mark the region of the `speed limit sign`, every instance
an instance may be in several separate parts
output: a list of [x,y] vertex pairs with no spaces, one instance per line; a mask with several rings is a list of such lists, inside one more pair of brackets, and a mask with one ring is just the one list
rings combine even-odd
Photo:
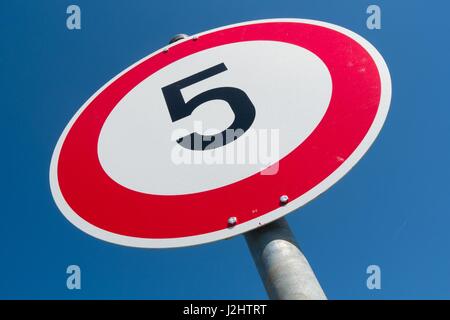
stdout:
[[380,131],[388,112],[391,95],[391,85],[389,71],[382,57],[375,48],[360,36],[344,28],[318,21],[290,19],[275,19],[247,22],[207,31],[184,39],[155,52],[129,67],[100,88],[76,113],[65,128],[56,145],[50,165],[50,184],[53,197],[59,209],[71,223],[92,236],[121,245],[155,248],[189,246],[226,238],[254,229],[277,219],[310,201],[339,180],[366,152]]

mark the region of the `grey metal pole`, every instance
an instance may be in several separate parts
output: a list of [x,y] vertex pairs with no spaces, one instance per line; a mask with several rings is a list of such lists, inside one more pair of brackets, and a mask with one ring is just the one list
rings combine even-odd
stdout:
[[283,217],[267,225],[246,233],[245,234],[246,241],[270,299],[281,300],[325,300],[327,299],[314,273],[305,257],[297,244],[286,220]]

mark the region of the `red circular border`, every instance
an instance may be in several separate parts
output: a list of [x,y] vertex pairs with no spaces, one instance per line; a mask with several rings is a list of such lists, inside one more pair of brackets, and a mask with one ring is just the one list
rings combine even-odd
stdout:
[[[303,23],[285,22],[267,22],[228,28],[202,35],[198,40],[184,41],[170,48],[168,53],[161,52],[145,60],[122,75],[97,95],[78,117],[69,131],[61,148],[57,169],[59,187],[65,200],[72,210],[89,223],[107,231],[122,235],[143,238],[169,238],[184,237],[208,233],[226,228],[228,216],[236,216],[240,223],[254,219],[278,208],[280,194],[287,194],[292,199],[296,199],[317,185],[337,169],[351,154],[364,138],[374,119],[380,102],[381,84],[379,73],[375,63],[369,53],[358,43],[346,35],[325,27]],[[112,180],[104,171],[98,159],[97,146],[101,129],[108,116],[120,100],[132,89],[149,76],[173,62],[200,51],[229,43],[256,40],[280,41],[300,46],[316,54],[327,66],[332,78],[333,90],[331,100],[325,115],[317,127],[304,142],[279,162],[279,172],[275,175],[256,174],[235,183],[211,190],[194,194],[166,196],[146,194],[130,190]]]

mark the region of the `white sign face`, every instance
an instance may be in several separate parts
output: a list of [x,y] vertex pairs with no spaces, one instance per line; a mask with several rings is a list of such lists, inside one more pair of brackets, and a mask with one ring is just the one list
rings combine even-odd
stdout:
[[[229,44],[198,52],[177,61],[160,70],[140,83],[121,100],[107,118],[101,131],[98,146],[99,160],[106,173],[116,182],[130,189],[148,194],[169,195],[179,195],[206,191],[234,183],[257,173],[284,157],[304,141],[319,123],[326,111],[331,97],[332,83],[330,74],[324,63],[313,53],[301,47],[281,42],[269,41],[249,41]],[[228,86],[243,89],[258,108],[252,127],[239,139],[258,144],[258,132],[279,132],[279,145],[274,146],[270,163],[244,161],[240,165],[227,164],[222,161],[215,161],[218,153],[222,154],[221,158],[231,154],[236,147],[233,143],[215,149],[200,151],[183,148],[172,139],[177,129],[183,128],[188,132],[196,131],[195,124],[201,124],[202,133],[217,129],[228,128],[234,118],[233,112],[224,100],[214,100],[206,102],[193,111],[190,117],[175,122],[171,121],[161,89],[167,85],[218,64],[226,60],[227,71],[181,90],[184,100],[188,101],[197,95],[213,88]],[[203,153],[202,157],[210,157],[209,163],[184,163],[183,159],[194,159],[196,153]],[[180,176],[187,182],[180,185]]]
[[[123,245],[156,248],[194,245],[230,237],[250,230],[279,218],[311,200],[335,183],[363,156],[380,131],[389,109],[391,86],[389,72],[383,59],[374,47],[353,32],[331,24],[311,20],[275,19],[248,22],[211,30],[177,42],[152,54],[133,65],[110,81],[87,101],[69,122],[55,148],[50,169],[50,183],[53,196],[60,210],[78,228],[100,239]],[[279,201],[284,194],[289,197],[288,203]]]

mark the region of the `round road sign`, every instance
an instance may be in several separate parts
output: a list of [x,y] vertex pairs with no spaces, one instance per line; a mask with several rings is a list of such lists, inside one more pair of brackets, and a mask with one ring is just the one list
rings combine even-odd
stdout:
[[373,46],[357,34],[338,26],[318,21],[291,19],[275,19],[247,22],[215,29],[178,41],[140,60],[109,81],[84,104],[68,123],[55,147],[50,166],[50,187],[57,206],[70,222],[92,236],[121,245],[154,248],[188,246],[230,237],[258,227],[279,218],[310,201],[339,180],[366,152],[380,131],[388,112],[391,95],[390,75],[383,58]]

